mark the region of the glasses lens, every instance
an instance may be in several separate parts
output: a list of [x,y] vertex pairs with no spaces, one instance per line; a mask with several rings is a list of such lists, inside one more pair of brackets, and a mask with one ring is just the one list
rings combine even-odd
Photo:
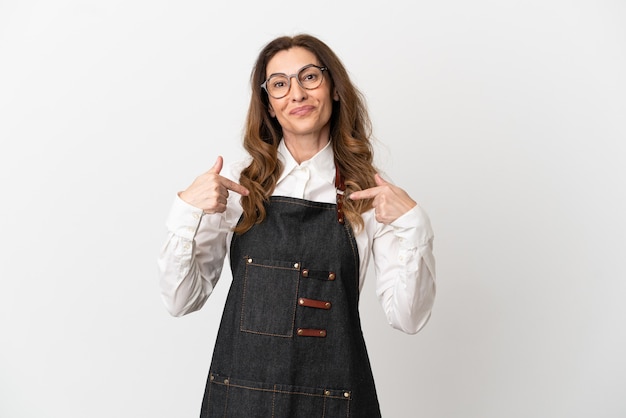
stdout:
[[321,70],[314,66],[310,66],[302,69],[298,74],[298,79],[301,86],[307,89],[314,89],[318,87],[321,83],[323,78],[323,74]]
[[284,96],[288,93],[289,89],[289,80],[286,76],[282,75],[273,75],[267,82],[267,87],[268,93],[272,96],[276,98],[280,98]]

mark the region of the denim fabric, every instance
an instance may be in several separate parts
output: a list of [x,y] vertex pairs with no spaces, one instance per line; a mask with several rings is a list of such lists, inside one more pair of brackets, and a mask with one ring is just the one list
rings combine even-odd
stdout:
[[[271,417],[378,418],[380,414],[374,382],[361,328],[358,307],[359,258],[356,243],[349,226],[337,223],[336,205],[275,196],[267,203],[267,218],[244,234],[233,236],[230,254],[233,277],[218,334],[202,406],[201,417],[225,417],[234,418]],[[313,307],[300,298],[319,302]]]
[[259,382],[247,381],[211,374],[209,378],[210,384],[206,402],[209,408],[208,416],[251,417],[349,417],[351,402],[350,393],[344,391],[273,384],[264,384]]

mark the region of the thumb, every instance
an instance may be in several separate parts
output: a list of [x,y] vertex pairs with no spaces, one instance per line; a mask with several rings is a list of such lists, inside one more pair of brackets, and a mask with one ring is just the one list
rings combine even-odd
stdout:
[[377,172],[375,175],[375,181],[377,186],[382,186],[388,184],[388,182],[383,179]]
[[223,165],[223,160],[222,156],[218,156],[216,161],[209,171],[210,172],[218,174],[221,172]]

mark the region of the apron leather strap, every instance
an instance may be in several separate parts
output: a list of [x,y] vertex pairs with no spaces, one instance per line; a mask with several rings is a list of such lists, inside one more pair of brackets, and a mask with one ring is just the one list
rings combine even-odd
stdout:
[[336,190],[337,217],[339,224],[344,224],[344,215],[342,210],[345,191],[346,189],[343,176],[340,171],[338,163],[335,160],[336,172],[335,184]]

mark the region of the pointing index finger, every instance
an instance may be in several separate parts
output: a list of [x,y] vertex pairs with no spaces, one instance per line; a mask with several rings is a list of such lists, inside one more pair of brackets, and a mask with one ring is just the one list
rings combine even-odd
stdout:
[[366,189],[360,191],[356,191],[349,194],[348,198],[352,200],[359,200],[373,198],[377,196],[380,192],[380,187],[374,187]]
[[223,178],[222,185],[228,189],[237,193],[246,197],[249,193],[248,189],[241,185],[229,179],[225,178]]

